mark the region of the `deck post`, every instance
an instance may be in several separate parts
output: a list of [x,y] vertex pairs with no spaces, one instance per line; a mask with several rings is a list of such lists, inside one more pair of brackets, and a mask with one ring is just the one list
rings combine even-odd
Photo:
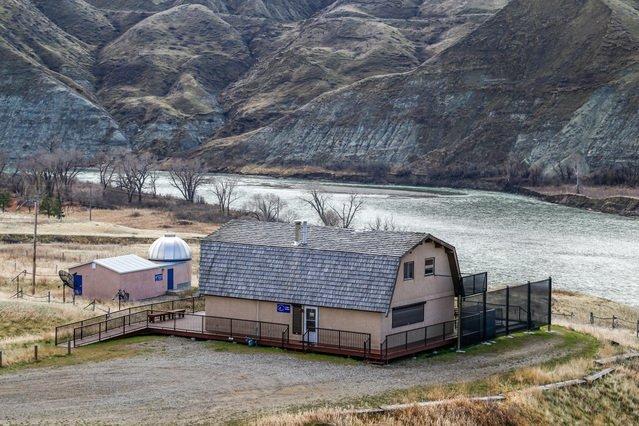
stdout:
[[510,288],[508,285],[506,288],[506,335],[510,334],[509,320],[510,306]]
[[174,320],[174,332],[177,329],[176,326],[177,319],[177,315],[175,314],[173,314]]
[[123,335],[125,334],[126,318],[125,316],[123,319]]
[[54,338],[55,346],[59,345],[58,344],[58,327],[56,327],[55,330],[55,336]]
[[70,339],[67,343],[67,355],[71,355],[71,342]]
[[[101,335],[102,329],[101,331],[102,327],[101,324],[103,323],[99,323],[99,340],[101,340]],[[105,329],[106,327],[106,322],[105,324]]]
[[551,331],[552,317],[552,277],[549,277],[548,280],[548,327],[548,331]]
[[193,297],[191,298],[192,306],[192,313],[195,313],[195,298]]
[[201,325],[201,330],[202,334],[204,334],[205,326],[205,316],[200,317],[202,318]]
[[341,330],[338,330],[338,349],[341,349]]
[[233,318],[229,319],[230,323],[230,336],[232,339],[233,335],[233,319],[231,319]]

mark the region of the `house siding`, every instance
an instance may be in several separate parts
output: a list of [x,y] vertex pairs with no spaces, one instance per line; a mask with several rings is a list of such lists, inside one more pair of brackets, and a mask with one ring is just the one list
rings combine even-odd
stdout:
[[[382,323],[382,336],[452,320],[454,319],[454,284],[451,275],[451,269],[445,248],[436,246],[435,242],[429,241],[420,244],[409,252],[402,256],[395,287],[388,315],[384,315]],[[392,327],[392,308],[408,305],[425,302],[423,322],[395,328]],[[414,279],[405,281],[403,277],[403,263],[414,261],[415,267]],[[424,276],[424,266],[426,258],[435,258],[435,276]]]
[[[206,315],[285,324],[289,324],[289,339],[300,341],[303,336],[292,334],[292,313],[277,313],[277,302],[260,301],[216,296],[205,296],[205,307]],[[367,333],[371,335],[371,344],[373,348],[378,348],[381,342],[381,335],[382,321],[384,314],[373,312],[323,307],[318,307],[318,327],[339,330]]]

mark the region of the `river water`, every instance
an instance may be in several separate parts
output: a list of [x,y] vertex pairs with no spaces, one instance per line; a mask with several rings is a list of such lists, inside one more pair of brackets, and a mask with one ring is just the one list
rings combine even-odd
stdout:
[[[639,220],[556,205],[517,195],[485,191],[381,185],[363,185],[257,176],[238,176],[240,197],[234,207],[242,207],[255,194],[273,193],[285,200],[292,217],[316,221],[310,209],[299,200],[312,187],[319,187],[332,195],[336,204],[346,199],[351,192],[361,193],[366,205],[357,220],[356,227],[365,228],[378,217],[383,219],[390,218],[404,230],[427,232],[456,246],[462,272],[469,273],[488,271],[490,285],[513,284],[552,277],[555,288],[585,292],[639,307]],[[167,175],[162,175],[158,181],[158,193],[180,195],[171,185]],[[207,201],[215,202],[212,188],[208,185],[199,192]],[[79,177],[84,180],[97,181],[97,174],[88,170]]]

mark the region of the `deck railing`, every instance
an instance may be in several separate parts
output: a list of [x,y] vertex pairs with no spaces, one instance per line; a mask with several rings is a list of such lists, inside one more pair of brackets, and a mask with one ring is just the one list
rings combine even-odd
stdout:
[[339,351],[352,351],[355,355],[359,355],[365,358],[369,357],[371,349],[371,334],[365,333],[342,330],[322,328],[317,328],[313,331],[307,330],[302,337],[302,345],[305,350],[314,347],[318,347],[333,348]]
[[263,341],[275,342],[279,341],[282,347],[289,343],[289,325],[287,324],[222,317],[186,313],[182,318],[174,317],[172,320],[149,324],[149,329],[162,330],[168,330],[192,333],[209,334],[226,337],[230,340],[234,340],[239,339],[243,340],[252,339],[259,343]]
[[193,296],[193,297],[163,301],[135,306],[90,318],[85,320],[75,322],[56,327],[55,330],[55,343],[56,345],[68,342],[74,338],[74,329],[103,323],[111,319],[115,319],[136,313],[148,310],[153,310],[157,311],[166,310],[184,309],[188,312],[195,312],[204,309],[204,297],[200,296]]
[[420,349],[427,349],[431,347],[441,346],[443,342],[457,338],[456,323],[454,320],[405,331],[387,335],[384,341],[380,345],[380,354],[383,360],[387,361],[395,356],[401,356],[402,353],[414,352]]

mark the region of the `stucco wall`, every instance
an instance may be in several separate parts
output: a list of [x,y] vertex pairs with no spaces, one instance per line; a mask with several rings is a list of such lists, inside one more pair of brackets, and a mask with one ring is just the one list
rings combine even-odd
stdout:
[[[424,242],[403,257],[399,269],[394,293],[391,304],[391,312],[383,318],[382,329],[383,335],[409,330],[454,319],[454,287],[448,257],[443,247],[436,247],[434,242]],[[424,322],[395,328],[392,327],[392,308],[423,302],[427,302],[424,309]],[[403,263],[414,261],[415,266],[414,273],[414,279],[405,281],[403,277]],[[426,258],[435,258],[435,276],[425,276],[424,271]]]
[[[82,275],[83,287],[83,297],[87,299],[110,300],[115,296],[120,288],[128,292],[131,300],[138,300],[152,298],[166,294],[168,284],[167,277],[168,267],[151,269],[123,274],[119,274],[98,264],[93,268],[91,263],[68,269],[70,273]],[[174,271],[174,282],[176,286],[181,283],[190,282],[191,268],[191,261],[170,266]],[[155,274],[162,274],[164,278],[160,281],[155,281]]]
[[[207,315],[232,318],[288,324],[290,332],[290,339],[300,340],[302,336],[292,334],[292,313],[277,313],[277,303],[260,301],[212,296],[205,296],[205,309]],[[373,348],[379,347],[383,314],[379,313],[352,310],[318,307],[318,320],[317,327],[367,333],[371,334],[371,343]]]

